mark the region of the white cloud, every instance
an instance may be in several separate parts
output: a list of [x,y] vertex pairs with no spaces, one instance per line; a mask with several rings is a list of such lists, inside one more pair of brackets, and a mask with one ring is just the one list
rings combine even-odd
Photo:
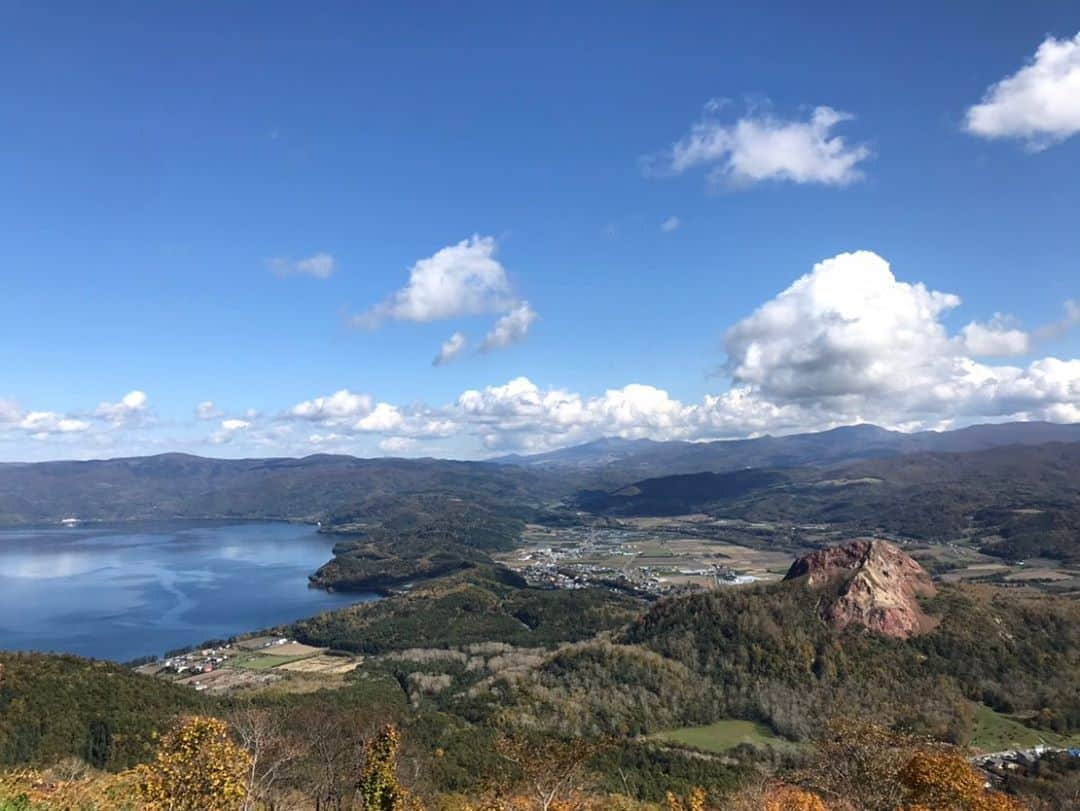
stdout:
[[986,138],[1021,138],[1035,152],[1065,140],[1080,131],[1080,32],[1074,38],[1061,40],[1050,36],[1039,46],[1033,58],[1027,65],[988,88],[981,102],[968,109],[965,128],[972,134]]
[[433,360],[431,365],[438,366],[448,364],[456,358],[467,345],[467,338],[460,332],[454,332],[447,340],[442,343],[439,352]]
[[294,259],[282,257],[276,257],[268,260],[268,265],[271,271],[277,276],[300,275],[305,275],[320,279],[327,279],[337,270],[337,264],[335,258],[329,254],[322,251],[306,258]]
[[103,402],[95,409],[93,416],[100,418],[117,425],[130,421],[141,419],[146,414],[148,405],[148,397],[145,392],[138,390],[132,390],[123,396],[119,402],[113,403]]
[[294,405],[282,414],[283,420],[301,420],[317,424],[329,433],[311,434],[312,441],[326,442],[366,434],[392,434],[410,437],[435,438],[449,436],[457,430],[456,424],[441,412],[421,406],[401,407],[384,402],[377,402],[370,394],[356,394],[346,390],[341,390],[332,395],[314,398]]
[[530,327],[538,317],[536,313],[527,302],[521,302],[497,321],[484,339],[480,348],[484,351],[505,347],[524,340]]
[[211,436],[211,442],[215,444],[222,444],[230,442],[236,434],[248,431],[252,426],[251,421],[240,419],[226,419],[221,421],[219,430]]
[[961,302],[957,296],[927,290],[923,285],[896,281],[887,262],[872,252],[860,251],[826,259],[784,291],[727,331],[725,338],[729,369],[737,382],[751,385],[769,397],[788,399],[838,397],[909,389],[939,378],[938,364],[951,362],[948,337],[938,317]]
[[195,408],[195,414],[197,419],[202,420],[209,420],[216,419],[222,416],[222,412],[218,409],[212,401],[207,400],[199,403]]
[[964,347],[969,354],[975,357],[1002,357],[1023,355],[1029,352],[1031,343],[1030,336],[1024,331],[1015,326],[1012,320],[998,312],[988,323],[971,322],[961,330],[961,337]]
[[[480,348],[489,349],[506,346],[522,339],[536,315],[527,304],[515,297],[505,269],[494,255],[497,247],[495,238],[477,236],[441,249],[430,257],[417,261],[410,270],[408,284],[379,304],[350,320],[354,326],[376,329],[388,320],[428,322],[486,314],[502,314]],[[433,362],[436,366],[449,362],[465,347],[466,338],[456,331],[441,347]]]
[[513,306],[515,300],[504,268],[494,257],[496,243],[493,237],[474,236],[457,244],[442,248],[430,257],[417,261],[410,270],[408,283],[389,298],[353,320],[356,325],[373,328],[389,319],[419,322],[428,322],[470,315],[502,312]]
[[398,432],[407,435],[412,438],[421,439],[440,439],[453,436],[460,431],[460,427],[454,415],[448,414],[441,410],[435,409],[431,410],[422,410],[408,418],[406,422]]
[[25,432],[42,437],[54,434],[80,433],[87,431],[91,428],[90,423],[84,420],[67,417],[51,411],[31,411],[21,416],[18,422],[18,427]]
[[394,436],[384,439],[379,442],[379,448],[383,451],[389,454],[399,454],[407,452],[415,448],[417,444],[416,440],[411,438]]
[[115,403],[102,402],[93,411],[68,413],[52,410],[21,410],[14,401],[0,399],[0,439],[4,432],[16,431],[38,440],[43,440],[66,435],[82,435],[99,444],[106,444],[106,433],[123,428],[143,426],[148,412],[148,397],[143,391],[133,390]]
[[854,117],[825,106],[815,108],[807,120],[787,120],[776,117],[766,110],[754,109],[732,123],[713,117],[719,108],[715,105],[707,105],[705,118],[693,126],[689,134],[675,143],[665,155],[648,160],[647,167],[678,174],[700,166],[711,167],[708,175],[710,182],[739,187],[765,181],[784,181],[842,186],[861,179],[863,175],[859,165],[871,155],[869,148],[861,144],[850,144],[842,137],[833,133],[834,127]]
[[869,421],[889,426],[926,427],[957,419],[1058,419],[1080,402],[1080,362],[1045,358],[1023,367],[985,365],[972,358],[973,350],[1018,351],[1026,336],[1014,336],[1004,316],[991,321],[988,327],[965,328],[959,336],[949,336],[940,319],[945,312],[961,303],[957,296],[928,290],[924,285],[897,281],[884,259],[867,251],[830,258],[728,331],[726,343],[735,390],[742,389],[748,398],[795,413],[795,425]]
[[675,231],[680,227],[681,223],[680,219],[676,216],[670,216],[661,223],[660,228],[662,232],[669,233]]
[[634,384],[605,392],[603,396],[586,398],[579,394],[557,389],[542,390],[526,377],[519,377],[501,386],[490,386],[480,390],[469,390],[460,395],[454,409],[459,415],[459,422],[478,435],[488,449],[513,449],[541,450],[607,435],[638,437],[657,435],[668,437],[689,435],[692,410],[673,399],[664,391],[648,385]]
[[370,413],[354,423],[354,429],[363,432],[371,432],[382,433],[400,430],[405,422],[405,417],[397,407],[386,403],[378,403]]
[[314,398],[297,404],[288,409],[287,416],[292,418],[325,422],[337,422],[367,415],[374,407],[374,400],[370,395],[353,393],[346,389],[342,389],[329,396]]

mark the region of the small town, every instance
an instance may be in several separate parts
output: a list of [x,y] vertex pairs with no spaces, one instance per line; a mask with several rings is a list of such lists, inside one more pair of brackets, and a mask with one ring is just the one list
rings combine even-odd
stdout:
[[787,563],[782,555],[769,560],[771,571],[747,571],[733,565],[740,556],[753,556],[756,550],[733,544],[723,544],[706,538],[684,537],[650,528],[583,527],[547,528],[526,534],[527,545],[505,560],[506,565],[516,569],[530,585],[550,588],[573,589],[599,586],[656,596],[749,583],[779,577]]

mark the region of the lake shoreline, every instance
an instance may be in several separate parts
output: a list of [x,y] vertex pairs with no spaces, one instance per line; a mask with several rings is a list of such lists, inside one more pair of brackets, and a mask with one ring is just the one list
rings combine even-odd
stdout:
[[0,649],[65,653],[122,663],[201,643],[205,640],[247,636],[253,629],[279,627],[347,605],[379,599],[378,593],[327,591],[310,586],[310,574],[332,557],[333,539],[308,522],[215,518],[158,521],[92,522],[77,526],[0,527]]

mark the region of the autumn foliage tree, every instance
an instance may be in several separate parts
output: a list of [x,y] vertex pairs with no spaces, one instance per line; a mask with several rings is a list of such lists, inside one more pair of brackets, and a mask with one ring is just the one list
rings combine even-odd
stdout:
[[226,723],[216,718],[193,716],[185,718],[161,740],[154,761],[136,768],[139,794],[146,808],[155,811],[233,811],[240,808],[247,794],[247,779],[250,766],[250,756],[230,739]]
[[571,811],[584,806],[589,779],[586,764],[609,744],[605,741],[591,740],[580,738],[561,739],[546,737],[537,739],[521,735],[503,735],[496,745],[501,756],[513,766],[518,775],[517,788],[520,793],[507,806],[524,811]]
[[895,811],[900,808],[905,796],[904,788],[899,778],[900,769],[906,761],[906,757],[921,741],[907,736],[899,735],[877,724],[845,719],[833,719],[814,742],[814,754],[810,766],[801,773],[793,776],[793,781],[835,805],[848,804],[865,811]]
[[1020,811],[1023,807],[1019,802],[999,792],[988,791],[984,784],[984,778],[976,772],[962,755],[948,751],[916,751],[900,771],[899,778],[905,789],[905,807],[911,811],[1007,811]]
[[[839,719],[828,724],[826,731],[815,743],[816,752],[811,766],[795,777],[798,782],[826,799],[828,807],[843,809],[852,807],[869,811],[1020,811],[1025,806],[1003,793],[987,790],[983,776],[973,768],[961,752],[924,739],[896,733],[876,724]],[[790,805],[791,810],[817,811],[820,806]],[[776,811],[788,806],[776,806]]]
[[828,808],[821,798],[810,792],[794,786],[780,786],[768,792],[764,798],[763,811],[828,811]]
[[707,795],[703,789],[699,788],[693,788],[685,799],[678,797],[673,793],[669,791],[666,795],[666,799],[667,811],[705,811]]
[[130,772],[114,774],[97,771],[78,761],[66,760],[46,770],[24,769],[0,773],[0,811],[91,811],[140,811],[134,788],[134,779]]
[[365,760],[358,786],[358,790],[364,811],[413,811],[421,806],[399,783],[397,776],[397,759],[400,742],[398,730],[392,725],[388,724],[369,742],[365,749]]

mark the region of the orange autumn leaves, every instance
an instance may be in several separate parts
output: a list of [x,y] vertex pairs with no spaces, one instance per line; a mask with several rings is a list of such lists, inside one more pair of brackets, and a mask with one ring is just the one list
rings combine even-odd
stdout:
[[154,761],[136,768],[138,792],[146,809],[166,811],[234,811],[240,808],[247,794],[247,776],[251,760],[249,755],[229,737],[228,725],[220,719],[194,716],[186,718],[162,739]]
[[911,811],[1011,811],[1020,811],[1024,808],[1019,802],[1003,794],[986,790],[983,777],[979,775],[961,755],[947,752],[921,751],[915,753],[901,771],[900,777],[908,792],[908,799],[905,808]]
[[[882,811],[1020,811],[1025,807],[1015,799],[986,788],[985,779],[960,752],[928,744],[913,746],[875,727],[835,726],[847,755],[830,748],[812,768],[791,778],[802,785],[769,782],[718,798],[697,787],[682,797],[669,792],[662,807],[669,811],[858,811],[873,808]],[[249,788],[252,756],[230,736],[228,725],[219,719],[197,716],[182,718],[173,730],[161,738],[153,761],[117,775],[103,774],[72,763],[46,772],[27,770],[0,774],[0,808],[4,798],[25,797],[26,808],[54,811],[249,811],[266,807]],[[523,769],[524,781],[511,796],[479,803],[463,798],[458,805],[438,804],[438,808],[477,811],[642,811],[658,807],[623,797],[594,795],[581,771],[592,750],[584,741],[570,741],[558,747],[536,745],[505,749]],[[397,782],[399,735],[393,726],[386,726],[366,742],[354,779],[355,796],[346,806],[371,811],[424,811],[422,802]],[[318,807],[301,803],[295,807]]]

